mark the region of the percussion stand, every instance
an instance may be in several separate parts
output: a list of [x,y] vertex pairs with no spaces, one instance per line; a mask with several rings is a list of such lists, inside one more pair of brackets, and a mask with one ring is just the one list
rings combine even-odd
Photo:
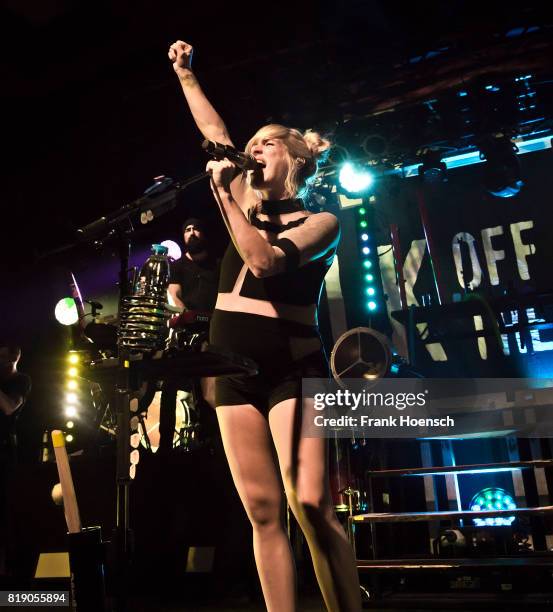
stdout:
[[[125,612],[127,608],[127,589],[129,569],[132,553],[132,532],[130,528],[129,501],[129,490],[132,480],[130,474],[130,437],[131,403],[133,388],[130,373],[130,364],[131,350],[127,347],[119,346],[115,394],[116,432],[116,526],[113,536],[113,558],[115,565],[115,576],[117,584],[115,599],[116,612]],[[154,218],[154,212],[158,216],[176,208],[176,197],[179,192],[190,185],[207,177],[209,173],[205,172],[194,176],[181,183],[175,183],[167,177],[158,177],[153,185],[145,191],[144,195],[107,216],[96,220],[78,231],[81,240],[90,241],[97,247],[101,247],[104,242],[115,238],[117,245],[120,263],[119,278],[119,302],[118,315],[120,315],[123,300],[129,293],[129,261],[131,246],[130,237],[134,231],[130,216],[138,213],[148,221]],[[103,234],[104,238],[98,239],[94,237]]]

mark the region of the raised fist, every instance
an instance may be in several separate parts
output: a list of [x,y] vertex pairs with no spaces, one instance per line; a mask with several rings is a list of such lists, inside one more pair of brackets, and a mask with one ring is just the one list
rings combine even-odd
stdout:
[[183,41],[179,40],[170,45],[168,56],[173,63],[174,70],[178,73],[181,71],[187,71],[191,70],[193,50],[193,46]]

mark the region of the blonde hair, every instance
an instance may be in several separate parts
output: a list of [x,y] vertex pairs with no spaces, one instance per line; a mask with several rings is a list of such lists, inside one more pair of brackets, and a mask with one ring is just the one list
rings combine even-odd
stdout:
[[248,142],[245,151],[250,154],[254,141],[266,139],[278,139],[282,141],[288,153],[288,162],[289,169],[285,181],[286,196],[290,198],[306,196],[310,185],[317,173],[319,161],[325,157],[331,146],[330,141],[322,137],[319,133],[309,130],[302,134],[299,130],[278,124],[270,124],[261,128]]

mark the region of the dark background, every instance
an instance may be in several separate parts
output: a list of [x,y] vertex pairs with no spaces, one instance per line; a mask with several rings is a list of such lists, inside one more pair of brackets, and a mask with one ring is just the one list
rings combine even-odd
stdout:
[[[179,38],[195,45],[194,68],[206,92],[225,119],[236,145],[242,147],[256,129],[271,121],[338,134],[344,121],[358,116],[395,117],[380,111],[395,109],[402,140],[397,156],[411,162],[421,145],[458,137],[455,125],[426,120],[424,101],[435,96],[447,98],[449,88],[530,69],[546,82],[552,71],[551,9],[534,0],[513,7],[501,2],[430,2],[394,3],[378,0],[230,3],[113,2],[78,3],[62,0],[10,1],[0,5],[0,46],[3,107],[2,120],[3,175],[0,219],[2,275],[0,305],[0,333],[21,342],[24,355],[20,370],[31,373],[34,389],[20,420],[22,462],[30,472],[40,453],[40,435],[59,415],[68,336],[53,318],[54,303],[68,293],[68,271],[74,271],[85,294],[94,297],[116,284],[117,257],[109,243],[99,251],[85,245],[50,254],[73,240],[77,228],[139,197],[160,173],[180,180],[201,171],[207,161],[200,148],[201,138],[191,119],[166,54],[169,44]],[[547,253],[550,222],[551,186],[550,158],[546,158],[541,172],[527,169],[532,178],[522,202],[489,202],[476,185],[477,169],[463,169],[464,192],[453,189],[457,218],[450,217],[444,207],[443,253],[450,248],[450,231],[467,231],[466,197],[482,216],[469,221],[475,229],[521,217],[513,206],[528,208],[541,231],[542,252]],[[136,234],[133,263],[141,263],[149,243],[165,238],[180,240],[180,223],[191,214],[209,218],[219,253],[225,248],[226,237],[205,182],[185,191],[177,209]],[[353,233],[344,234],[344,270],[352,272],[343,285],[351,324],[364,323],[351,275],[358,264]],[[413,206],[408,190],[380,198],[400,211]],[[346,211],[342,222],[353,231],[352,211]],[[525,36],[508,37],[507,32],[521,27]],[[412,222],[407,229],[420,238],[420,226]],[[539,281],[546,287],[544,258]],[[428,281],[421,278],[421,293],[428,291]],[[383,118],[373,124],[389,130]],[[90,519],[109,514],[105,507]],[[530,164],[531,153],[522,162]]]

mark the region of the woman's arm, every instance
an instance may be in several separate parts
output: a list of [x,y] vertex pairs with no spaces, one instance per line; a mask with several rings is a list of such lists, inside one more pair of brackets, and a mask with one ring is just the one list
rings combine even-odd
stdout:
[[[192,63],[193,48],[190,44],[179,40],[171,45],[168,54],[169,58],[173,63],[173,68],[179,79],[184,94],[194,120],[204,138],[227,145],[234,146],[224,122],[205,95],[191,69]],[[240,207],[245,211],[252,206],[255,200],[255,196],[241,173],[232,180],[232,192]]]
[[193,47],[186,42],[178,40],[170,46],[168,54],[169,58],[173,63],[174,70],[178,77],[187,102],[195,122],[204,138],[233,146],[225,124],[223,120],[206,97],[192,71],[192,63]]
[[209,162],[206,168],[212,172],[212,188],[220,206],[226,224],[237,250],[253,275],[258,278],[268,277],[282,272],[288,269],[300,266],[320,258],[333,251],[338,243],[340,234],[338,222],[335,216],[329,213],[321,213],[311,216],[299,227],[283,232],[275,245],[271,245],[248,220],[230,191],[229,182],[236,166],[227,160],[218,162],[214,161]]

